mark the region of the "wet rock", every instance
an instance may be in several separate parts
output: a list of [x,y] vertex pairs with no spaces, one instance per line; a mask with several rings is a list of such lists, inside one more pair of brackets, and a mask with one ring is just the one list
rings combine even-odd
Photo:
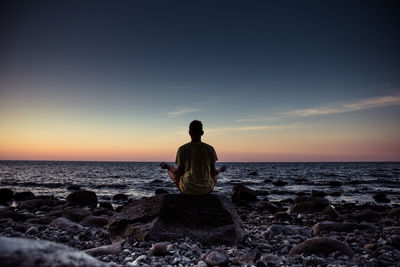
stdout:
[[323,231],[330,232],[352,232],[355,230],[369,230],[373,231],[376,229],[371,225],[365,224],[351,223],[331,222],[327,221],[325,222],[320,222],[314,225],[313,228],[313,235],[317,235]]
[[325,215],[334,220],[338,218],[341,215],[330,205],[328,205],[321,213],[321,215]]
[[303,253],[307,255],[314,254],[327,256],[331,253],[337,251],[350,256],[353,256],[354,252],[344,243],[335,239],[324,237],[314,237],[303,242],[297,245],[290,250],[289,255],[299,254]]
[[0,203],[2,203],[7,202],[12,200],[14,194],[12,190],[8,188],[1,188],[0,191]]
[[226,254],[222,252],[218,251],[210,251],[212,252],[208,253],[204,261],[210,266],[213,266],[222,265],[228,261],[228,258]]
[[67,190],[73,191],[77,191],[81,190],[81,187],[78,185],[71,185],[67,187]]
[[311,213],[318,212],[318,210],[315,204],[311,202],[299,202],[301,203],[296,203],[291,206],[288,211],[289,214],[308,213]]
[[38,229],[34,226],[31,226],[31,227],[27,229],[25,233],[30,235],[34,235],[38,233]]
[[46,225],[50,223],[51,221],[55,219],[55,217],[43,216],[38,216],[40,217],[31,218],[25,221],[25,223],[30,224],[37,224]]
[[281,187],[279,186],[284,186],[288,184],[288,182],[282,180],[278,180],[271,183],[275,186]]
[[100,216],[95,216],[89,215],[80,221],[80,223],[82,226],[89,227],[102,227],[108,224],[109,220],[110,219]]
[[84,208],[68,208],[64,210],[63,217],[68,219],[74,222],[78,222],[80,221],[91,214],[91,213],[88,209]]
[[0,212],[0,219],[5,219],[9,218],[13,220],[14,221],[18,222],[22,222],[30,218],[30,217],[25,214],[19,213],[21,212],[14,211],[14,210],[10,208],[11,209],[5,209]]
[[292,225],[288,225],[272,224],[266,231],[261,234],[264,238],[270,239],[280,234],[285,235],[283,236],[292,235],[302,235],[307,237],[311,237],[312,235],[312,229],[308,227]]
[[253,171],[253,172],[248,173],[248,175],[254,176],[258,175],[257,171]]
[[295,218],[286,212],[278,212],[274,214],[274,221],[279,222],[286,222],[284,221],[290,222],[294,222]]
[[97,256],[108,255],[118,255],[122,250],[122,245],[123,241],[121,240],[119,241],[109,245],[106,245],[98,247],[85,250],[83,251],[86,253],[92,256],[99,257]]
[[29,199],[31,200],[26,200],[22,202],[19,206],[20,209],[24,209],[31,210],[39,208],[44,204],[43,200],[39,199]]
[[128,196],[124,194],[120,193],[113,196],[113,201],[126,201],[128,200]]
[[332,187],[337,187],[342,186],[342,183],[339,181],[329,181],[328,185]]
[[155,195],[166,194],[168,194],[168,191],[164,189],[156,189],[155,191]]
[[301,197],[297,197],[294,201],[294,203],[290,208],[288,212],[290,213],[288,214],[307,213],[320,212],[322,211],[330,204],[328,200],[322,197],[312,197],[305,196]]
[[372,250],[375,248],[375,244],[369,243],[368,243],[363,246],[365,249]]
[[328,195],[336,197],[341,196],[341,193],[337,191],[338,192],[333,192]]
[[234,244],[241,241],[244,235],[243,224],[240,218],[237,214],[235,208],[225,196],[211,194],[199,196],[180,194],[166,194],[135,200],[121,208],[121,212],[113,216],[110,220],[108,228],[112,240],[123,239],[129,237],[135,240],[171,241],[181,238],[188,237],[195,241],[207,243],[213,243]]
[[400,235],[393,235],[391,238],[391,245],[396,248],[399,249],[400,249]]
[[271,212],[274,213],[278,211],[279,211],[280,207],[277,206],[277,205],[267,201],[261,201],[257,204],[257,208],[260,210],[266,210]]
[[322,198],[326,196],[327,194],[325,192],[317,190],[312,190],[311,197],[317,197]]
[[67,205],[72,206],[76,205],[79,206],[83,206],[96,207],[97,205],[98,200],[95,192],[91,191],[84,190],[80,190],[72,193],[67,196]]
[[243,201],[244,202],[249,202],[258,201],[256,191],[249,188],[241,184],[237,184],[233,186],[232,191],[232,200],[233,202],[237,202],[239,203]]
[[93,215],[98,216],[104,215],[109,216],[115,215],[114,214],[114,212],[110,210],[105,208],[100,207],[95,209],[94,209],[92,213]]
[[389,200],[384,192],[380,192],[376,194],[373,197],[375,201],[380,202],[386,203],[390,202],[390,198]]
[[100,202],[99,206],[100,208],[104,208],[110,210],[110,211],[114,211],[114,209],[111,203],[107,202]]
[[56,266],[54,267],[68,266],[72,267],[79,266],[90,266],[97,267],[108,266],[108,264],[102,262],[82,252],[73,249],[64,245],[42,240],[35,240],[19,238],[14,238],[0,237],[0,261],[4,267],[9,266],[17,266],[32,267],[36,266],[49,267]]
[[14,199],[17,200],[21,201],[22,200],[34,199],[35,197],[33,193],[29,191],[25,191],[23,192],[16,192],[14,195]]
[[153,255],[158,256],[163,256],[169,254],[168,246],[167,243],[163,242],[162,242],[154,244],[154,245],[151,249]]
[[49,226],[56,227],[54,228],[64,229],[66,230],[76,228],[74,229],[79,229],[83,228],[81,225],[71,221],[65,218],[57,218],[50,222]]

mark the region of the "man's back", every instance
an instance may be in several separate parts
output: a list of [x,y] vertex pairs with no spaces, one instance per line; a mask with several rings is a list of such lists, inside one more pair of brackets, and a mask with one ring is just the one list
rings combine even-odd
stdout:
[[183,193],[192,194],[205,194],[210,192],[214,186],[214,181],[212,177],[211,171],[215,163],[218,159],[215,151],[213,147],[203,142],[191,142],[179,147],[176,158],[176,164],[181,167],[184,172],[180,181],[180,188]]

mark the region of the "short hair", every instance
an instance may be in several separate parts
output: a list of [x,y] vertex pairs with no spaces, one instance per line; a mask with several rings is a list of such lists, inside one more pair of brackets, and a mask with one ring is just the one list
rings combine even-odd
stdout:
[[194,120],[190,123],[189,128],[189,132],[196,134],[202,133],[203,131],[203,127],[202,122],[197,120]]

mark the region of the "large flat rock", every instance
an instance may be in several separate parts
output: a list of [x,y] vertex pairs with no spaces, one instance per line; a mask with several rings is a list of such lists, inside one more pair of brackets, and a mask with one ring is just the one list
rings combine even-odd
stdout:
[[110,266],[110,265],[102,262],[90,256],[83,252],[78,251],[70,247],[52,242],[41,240],[35,240],[20,238],[16,238],[0,237],[0,260],[1,266],[6,267],[10,266],[31,267],[37,266],[46,267],[68,266],[72,267],[77,266],[90,266],[97,267]]
[[188,237],[195,241],[207,243],[234,244],[241,241],[244,235],[243,224],[230,200],[226,197],[219,195],[211,194],[199,196],[179,194],[165,194],[152,197],[136,200],[126,205],[120,212],[111,218],[108,227],[111,237],[113,241],[124,239],[129,237],[138,240],[170,241],[181,238]]

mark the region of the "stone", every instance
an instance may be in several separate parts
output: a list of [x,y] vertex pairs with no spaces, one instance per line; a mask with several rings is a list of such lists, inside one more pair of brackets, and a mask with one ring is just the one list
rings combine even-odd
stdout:
[[101,267],[110,265],[102,262],[84,253],[61,244],[43,240],[35,240],[20,238],[16,238],[0,237],[0,261],[2,266],[15,266],[34,267],[38,266],[45,267],[59,267],[68,266],[73,267],[78,266]]
[[12,190],[8,188],[1,188],[0,191],[0,203],[2,203],[7,202],[12,200],[14,194]]
[[376,222],[380,220],[380,216],[377,212],[370,209],[366,209],[359,211],[359,212],[352,215],[352,219],[353,218],[359,222],[363,221],[370,222]]
[[200,196],[180,194],[164,194],[146,198],[135,200],[125,205],[120,212],[113,216],[108,225],[108,229],[112,240],[116,240],[130,238],[137,241],[149,240],[158,241],[169,241],[187,237],[194,241],[205,243],[235,244],[243,239],[244,233],[243,224],[234,207],[227,197],[214,194],[209,194]]
[[363,246],[365,250],[366,249],[371,250],[375,248],[375,244],[371,243],[368,243]]
[[118,255],[122,250],[122,245],[123,241],[122,240],[118,242],[114,242],[113,244],[107,245],[102,246],[85,250],[83,251],[86,253],[92,256],[96,257],[104,255]]
[[296,219],[295,218],[286,212],[278,212],[274,214],[274,220],[278,222],[286,222],[284,221],[292,222]]
[[152,248],[151,249],[153,255],[158,256],[163,256],[169,254],[168,246],[167,243],[163,242],[159,242],[159,243],[154,244]]
[[257,171],[253,171],[253,172],[248,173],[248,175],[254,176],[258,175]]
[[257,204],[257,208],[260,210],[266,210],[271,212],[274,213],[278,211],[279,211],[280,207],[277,206],[277,205],[267,201],[261,201]]
[[35,226],[31,226],[31,227],[27,229],[25,233],[27,234],[34,235],[38,233],[38,230]]
[[97,205],[98,200],[95,192],[91,191],[84,190],[80,190],[72,193],[68,195],[66,201],[67,201],[67,205],[71,206],[75,205],[79,206],[83,206],[96,207]]
[[128,196],[124,194],[120,193],[113,196],[113,201],[126,201],[128,200]]
[[288,184],[288,182],[282,180],[278,180],[271,183],[275,186],[284,186]]
[[300,235],[308,237],[312,237],[312,229],[309,227],[292,225],[288,225],[272,224],[266,231],[261,234],[264,238],[271,239],[277,235],[281,234],[285,236],[290,235]]
[[71,221],[65,218],[57,218],[50,222],[49,225],[50,226],[61,229],[69,230],[70,229],[79,229],[83,228],[81,225]]
[[324,210],[319,214],[324,215],[330,216],[329,217],[329,218],[334,220],[338,218],[340,215],[333,206],[329,205],[327,206],[326,206]]
[[78,185],[71,185],[67,187],[67,190],[73,191],[77,191],[81,190],[81,187]]
[[14,199],[17,200],[21,201],[22,200],[34,199],[35,197],[33,193],[29,191],[25,191],[23,192],[18,192],[14,193]]
[[91,213],[88,209],[84,208],[66,208],[63,213],[62,217],[66,218],[74,222],[79,222],[89,215],[91,215]]
[[212,251],[208,253],[204,260],[209,266],[213,266],[222,265],[228,261],[228,257],[225,253],[218,251]]
[[156,189],[155,191],[155,195],[166,194],[170,193],[166,190],[164,189]]
[[251,202],[258,201],[256,191],[253,190],[241,184],[237,184],[233,186],[232,191],[232,201],[235,202],[243,202],[241,201],[247,202]]
[[81,225],[87,227],[103,227],[108,224],[109,220],[108,218],[101,216],[96,216],[90,215],[84,218],[80,222]]
[[289,215],[290,214],[307,213],[313,213],[318,211],[315,204],[311,202],[302,202],[298,203],[294,203],[288,210]]
[[331,253],[337,251],[342,252],[340,253],[346,254],[352,257],[355,253],[344,243],[335,239],[326,237],[314,237],[303,242],[295,246],[290,250],[289,255],[302,254],[310,255],[315,254],[327,256]]
[[320,231],[333,232],[352,232],[355,230],[369,230],[374,231],[375,227],[371,225],[366,224],[350,223],[334,222],[326,221],[324,222],[320,222],[316,224],[312,227],[314,236],[322,232]]
[[325,192],[317,190],[312,190],[311,197],[325,197],[327,194]]
[[104,208],[110,210],[110,211],[114,211],[114,209],[111,203],[107,202],[100,202],[99,206],[100,208]]
[[31,210],[39,208],[44,204],[43,200],[39,199],[29,199],[24,201],[19,205],[19,209],[24,209]]
[[51,221],[55,219],[55,217],[43,216],[38,216],[40,217],[31,218],[25,221],[25,223],[32,224],[37,224],[46,225],[50,223]]
[[342,183],[339,181],[334,181],[336,180],[332,181],[329,181],[329,186],[333,187],[337,187],[342,186]]
[[321,212],[322,211],[330,204],[328,200],[322,197],[317,197],[301,196],[303,197],[298,197],[294,200],[294,204],[290,207],[288,213],[291,214],[304,213],[308,213]]
[[387,203],[391,201],[391,200],[387,198],[386,194],[384,192],[380,192],[376,194],[373,197],[376,202],[380,202]]

